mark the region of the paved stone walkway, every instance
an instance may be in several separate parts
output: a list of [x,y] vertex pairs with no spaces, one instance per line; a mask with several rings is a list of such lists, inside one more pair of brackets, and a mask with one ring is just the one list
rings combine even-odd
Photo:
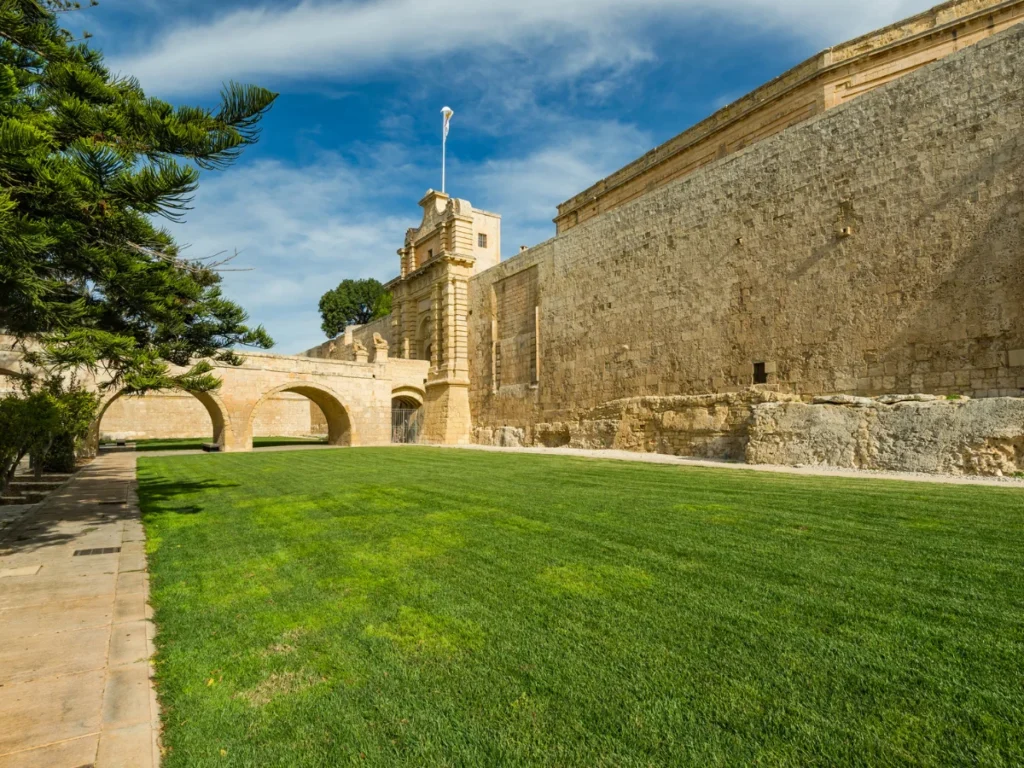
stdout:
[[[147,604],[148,588],[143,533],[134,485],[136,454],[103,455],[3,534],[0,540],[0,768],[78,768],[82,766],[155,768],[160,758],[155,738],[159,727],[158,710],[151,682],[152,630]],[[74,555],[75,551],[120,548],[119,552]]]

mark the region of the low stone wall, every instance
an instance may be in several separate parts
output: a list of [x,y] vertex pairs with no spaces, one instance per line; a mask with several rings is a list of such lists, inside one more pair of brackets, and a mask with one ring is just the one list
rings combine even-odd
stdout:
[[815,465],[868,469],[997,476],[1013,475],[1024,470],[1024,398],[997,398],[948,400],[927,395],[868,397],[839,396],[815,398],[812,403],[775,402],[753,405],[745,460],[750,464]]
[[578,420],[538,424],[528,427],[477,428],[474,432],[474,441],[481,444],[505,446],[534,445],[538,446],[628,450],[686,456],[740,460],[744,458],[752,407],[756,404],[800,401],[797,396],[749,389],[742,392],[691,396],[653,396],[629,398],[608,402],[583,414]]

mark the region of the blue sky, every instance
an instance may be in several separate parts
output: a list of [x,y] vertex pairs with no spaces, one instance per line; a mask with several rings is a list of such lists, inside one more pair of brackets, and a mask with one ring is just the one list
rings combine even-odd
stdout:
[[392,278],[406,229],[419,223],[417,201],[428,188],[440,186],[440,107],[450,105],[455,111],[449,142],[448,192],[503,215],[503,256],[553,236],[555,205],[821,49],[930,7],[930,0],[423,0],[171,0],[103,0],[101,5],[68,18],[69,27],[89,29],[113,70],[137,76],[149,94],[177,103],[214,103],[222,81],[254,82],[282,93],[264,124],[262,141],[229,170],[206,173],[187,222],[171,229],[194,257],[239,249],[237,265],[253,271],[226,273],[226,292],[271,332],[281,353],[296,353],[323,341],[316,305],[320,295],[346,277]]

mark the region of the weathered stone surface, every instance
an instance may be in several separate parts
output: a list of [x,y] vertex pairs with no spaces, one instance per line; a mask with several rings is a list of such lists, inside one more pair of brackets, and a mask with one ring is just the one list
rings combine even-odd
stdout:
[[628,398],[603,404],[570,421],[537,424],[530,431],[506,426],[497,429],[481,428],[474,433],[477,442],[490,445],[517,445],[517,439],[528,445],[593,449],[619,449],[708,458],[743,459],[751,408],[756,403],[798,401],[795,396],[751,389],[742,392],[693,396],[650,397]]
[[474,430],[473,439],[474,444],[501,447],[522,447],[527,444],[525,430],[513,427],[501,427],[497,429],[483,428]]
[[650,191],[803,121],[810,116],[845,103],[910,72],[1020,22],[1024,15],[1024,3],[1004,0],[952,0],[927,11],[851,41],[829,48],[725,107],[718,112],[558,206],[557,229],[560,234],[585,221],[616,208]]
[[[893,404],[901,402],[931,402],[941,399],[940,396],[923,394],[887,394],[877,398],[878,402],[886,404]],[[961,399],[970,399],[966,396],[955,396]]]
[[873,405],[875,401],[870,398],[838,394],[840,395],[827,395],[817,396],[813,398],[812,402],[818,404],[828,404],[858,406],[866,406]]
[[[515,426],[534,433],[533,442],[563,443],[569,427],[601,404],[635,397],[685,395],[741,389],[753,383],[757,363],[772,390],[810,396],[833,393],[860,397],[909,392],[933,395],[1019,396],[1024,389],[1024,285],[1019,236],[1024,215],[1024,25],[1018,25],[640,196],[471,278],[469,285],[470,400],[474,427]],[[574,429],[576,442],[653,443],[596,426]],[[522,386],[534,370],[536,386]]]
[[745,459],[752,464],[817,465],[852,468],[980,475],[1011,475],[1024,470],[1024,398],[991,398],[974,400],[901,401],[891,404],[875,401],[871,405],[856,407],[829,404],[769,403],[753,405]]

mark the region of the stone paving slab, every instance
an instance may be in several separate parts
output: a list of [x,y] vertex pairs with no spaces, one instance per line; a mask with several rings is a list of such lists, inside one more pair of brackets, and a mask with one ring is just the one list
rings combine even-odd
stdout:
[[[77,768],[81,766],[153,768],[159,764],[159,714],[152,682],[153,629],[148,608],[148,583],[142,530],[134,487],[136,456],[129,454],[105,454],[0,535],[0,768]],[[121,552],[75,555],[75,551],[120,546]]]
[[92,765],[97,754],[99,734],[91,734],[86,736],[52,744],[41,748],[24,751],[0,757],[0,768],[85,768]]

